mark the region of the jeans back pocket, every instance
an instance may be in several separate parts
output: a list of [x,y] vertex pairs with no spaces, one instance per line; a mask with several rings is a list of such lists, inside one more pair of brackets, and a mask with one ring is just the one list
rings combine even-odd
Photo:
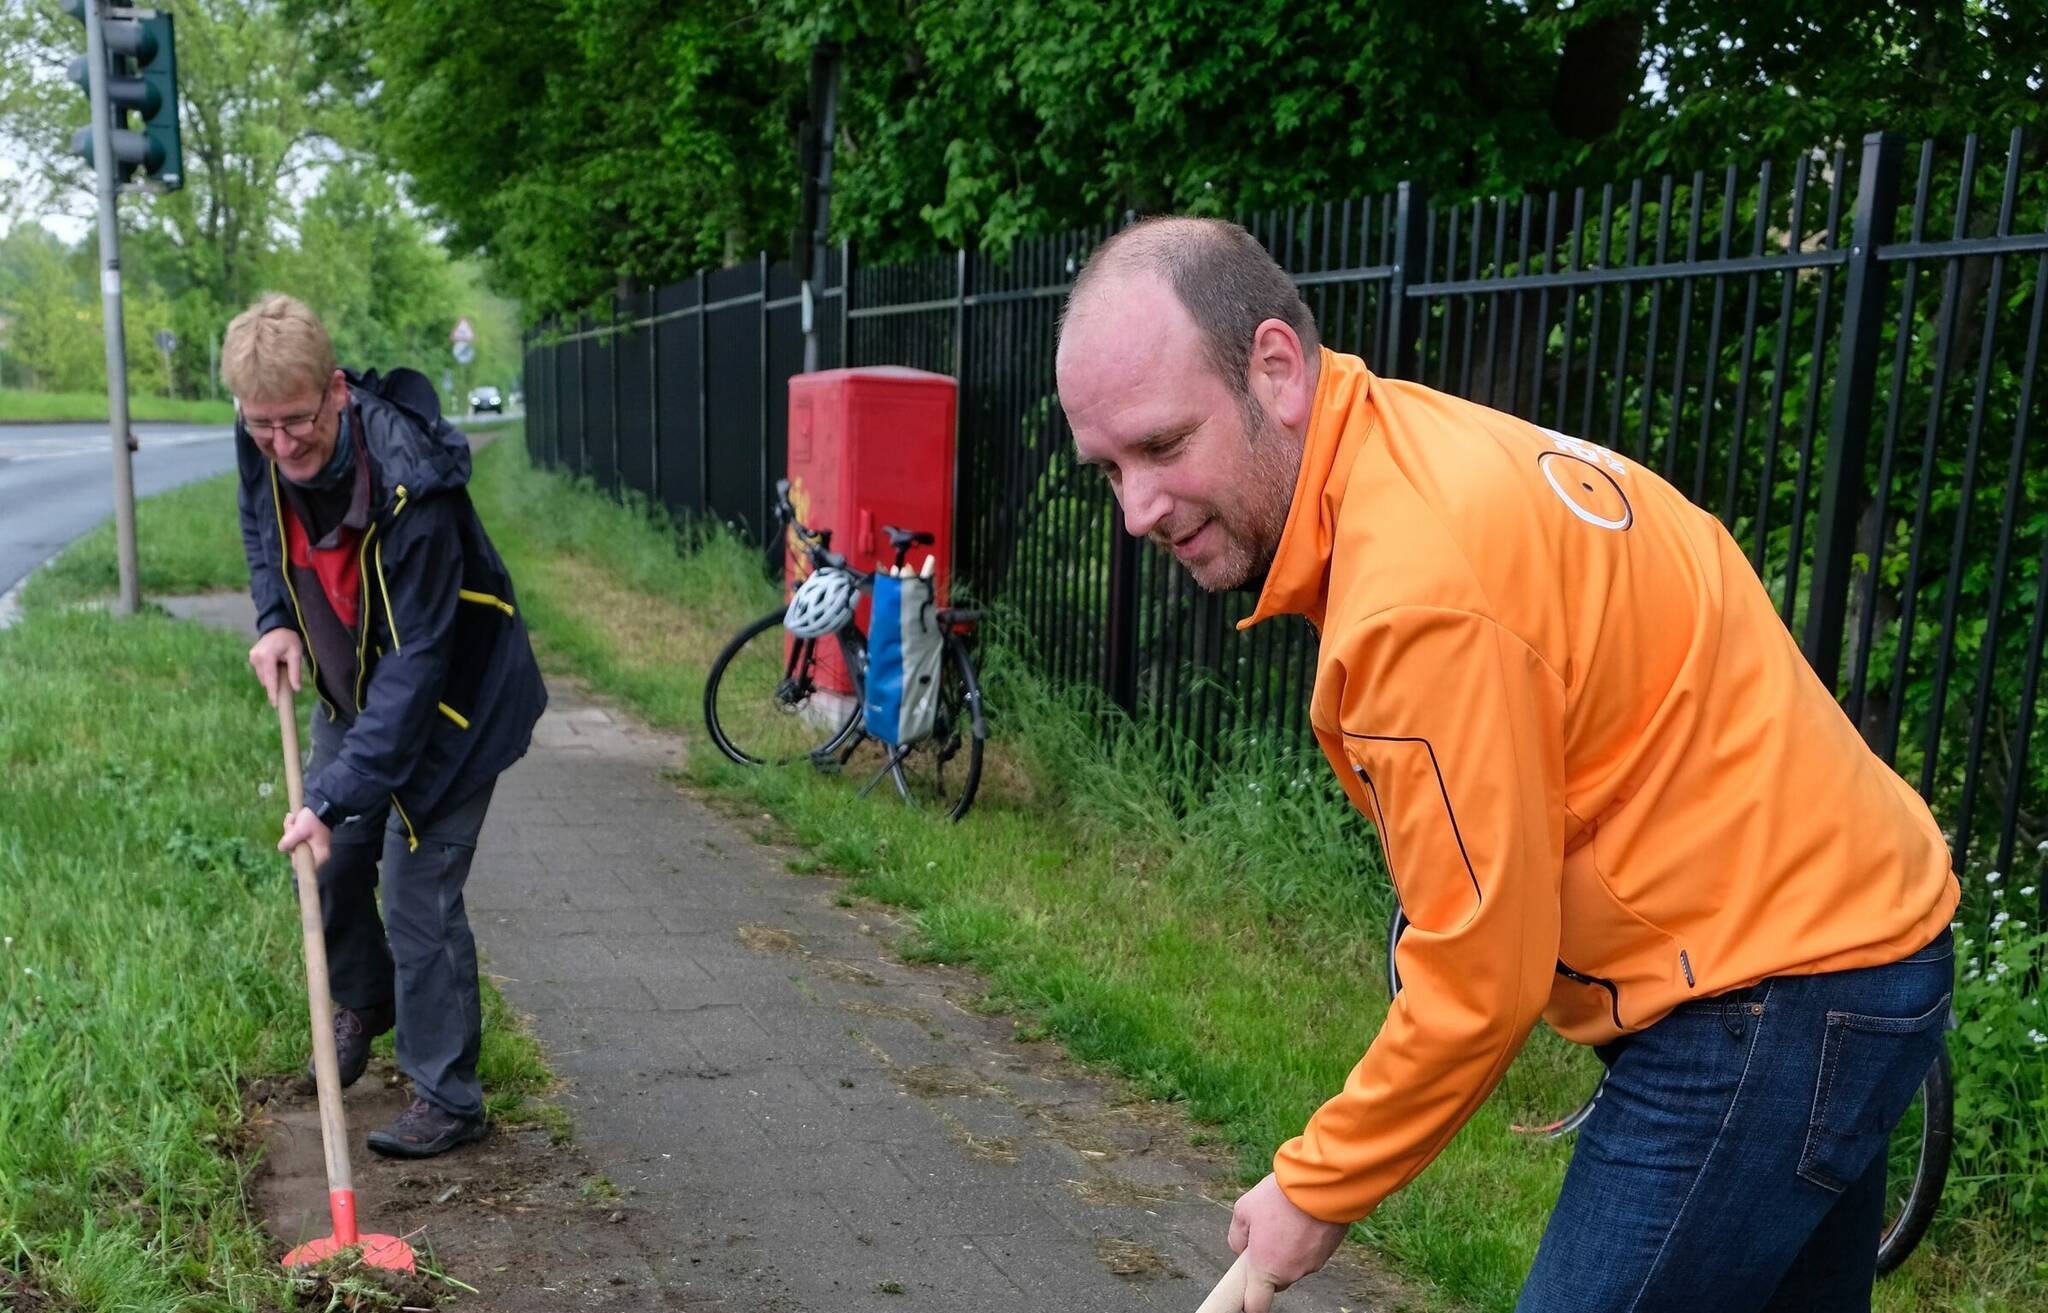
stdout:
[[1799,1175],[1824,1188],[1838,1193],[1859,1179],[1885,1144],[1938,1055],[1951,996],[1944,994],[1935,1006],[1912,1018],[1876,1017],[1840,1011],[1829,1011],[1809,1129],[1798,1170]]

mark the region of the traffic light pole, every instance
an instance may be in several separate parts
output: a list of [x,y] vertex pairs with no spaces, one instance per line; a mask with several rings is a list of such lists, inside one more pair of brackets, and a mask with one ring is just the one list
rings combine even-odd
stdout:
[[136,614],[140,601],[119,245],[114,156],[103,23],[108,5],[105,0],[89,0],[86,29],[93,151],[98,195],[101,284],[114,483],[114,513],[117,539],[119,586],[116,615]]

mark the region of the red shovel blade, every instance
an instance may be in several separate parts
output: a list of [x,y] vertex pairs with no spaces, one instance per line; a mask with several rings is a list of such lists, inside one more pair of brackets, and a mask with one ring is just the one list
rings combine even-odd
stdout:
[[411,1273],[417,1270],[413,1252],[405,1242],[394,1236],[370,1234],[361,1236],[352,1244],[346,1244],[331,1235],[305,1243],[289,1251],[283,1259],[283,1266],[290,1268],[320,1263],[359,1246],[362,1264],[379,1269]]

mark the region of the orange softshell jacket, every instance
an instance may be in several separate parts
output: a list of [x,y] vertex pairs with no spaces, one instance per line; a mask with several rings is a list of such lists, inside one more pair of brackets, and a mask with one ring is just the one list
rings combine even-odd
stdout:
[[1353,802],[1373,823],[1411,928],[1399,945],[1403,992],[1346,1084],[1275,1157],[1277,1179],[1294,1204],[1325,1221],[1355,1221],[1420,1172],[1491,1092],[1540,1016],[1571,1040],[1594,1045],[1651,1025],[1678,1004],[1780,976],[1884,965],[1925,946],[1948,924],[1959,897],[1943,838],[1923,800],[1870,750],[1807,664],[1747,560],[1721,524],[1648,469],[1598,446],[1414,384],[1375,378],[1358,358],[1325,351],[1290,517],[1254,616],[1303,613],[1321,632],[1311,724]]

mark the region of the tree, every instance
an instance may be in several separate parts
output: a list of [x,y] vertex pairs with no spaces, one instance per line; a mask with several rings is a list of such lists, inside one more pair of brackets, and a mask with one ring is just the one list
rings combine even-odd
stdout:
[[[446,333],[458,312],[457,286],[447,260],[394,181],[359,146],[364,134],[351,83],[328,76],[307,30],[276,0],[188,0],[176,10],[186,187],[168,196],[125,195],[120,201],[127,314],[131,384],[138,390],[169,385],[152,335],[167,327],[180,339],[173,365],[183,393],[209,390],[209,351],[232,316],[266,290],[292,291],[335,319],[337,345],[349,359],[378,364],[416,363],[431,370],[445,359]],[[67,153],[71,131],[85,120],[85,98],[63,77],[66,64],[83,49],[82,29],[50,0],[0,10],[0,140],[18,145],[28,170],[24,210],[88,212],[93,192],[90,166]],[[84,282],[74,301],[98,333],[98,299],[89,258],[81,257]]]

